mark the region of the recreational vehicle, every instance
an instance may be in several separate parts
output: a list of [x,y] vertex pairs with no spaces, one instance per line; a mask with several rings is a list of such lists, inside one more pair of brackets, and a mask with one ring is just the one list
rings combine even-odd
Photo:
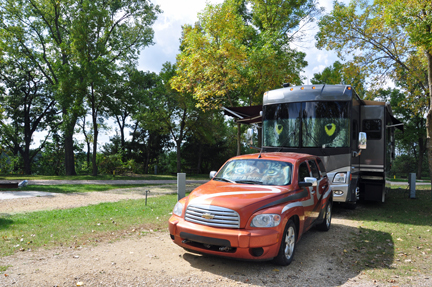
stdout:
[[290,152],[305,153],[320,156],[331,184],[334,202],[346,203],[349,208],[354,208],[359,198],[372,201],[385,201],[386,185],[386,174],[389,170],[394,156],[394,127],[402,128],[400,122],[393,117],[390,105],[384,102],[362,100],[350,85],[327,85],[312,85],[294,86],[284,85],[284,88],[269,91],[264,94],[262,113],[262,152]]

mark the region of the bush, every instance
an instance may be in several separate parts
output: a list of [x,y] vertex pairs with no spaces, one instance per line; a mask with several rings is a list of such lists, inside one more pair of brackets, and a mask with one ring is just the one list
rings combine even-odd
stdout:
[[[397,177],[402,177],[406,178],[407,177],[409,173],[417,173],[418,171],[418,163],[414,157],[407,155],[401,155],[397,157],[394,160],[390,171],[390,175],[392,178],[395,174],[396,176]],[[427,157],[425,157],[422,164],[422,172],[421,176],[424,177],[428,177],[429,175],[428,161]]]
[[100,173],[107,174],[113,174],[115,170],[116,175],[117,174],[122,174],[123,172],[123,167],[122,156],[119,152],[119,154],[105,155],[98,154],[97,157],[97,162],[99,170]]

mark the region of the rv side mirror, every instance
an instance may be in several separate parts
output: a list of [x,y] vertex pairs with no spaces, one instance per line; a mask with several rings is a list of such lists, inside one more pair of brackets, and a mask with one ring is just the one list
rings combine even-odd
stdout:
[[253,145],[253,141],[254,131],[252,128],[248,128],[250,129],[247,129],[247,135],[246,133],[247,140],[251,146]]
[[358,147],[361,151],[362,150],[367,148],[367,134],[364,132],[359,132],[359,142]]

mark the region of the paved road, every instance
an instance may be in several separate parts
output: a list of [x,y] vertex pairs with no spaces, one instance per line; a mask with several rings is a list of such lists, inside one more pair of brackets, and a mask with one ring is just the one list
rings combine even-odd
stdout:
[[[51,185],[74,184],[109,184],[114,185],[137,184],[137,185],[144,184],[177,184],[177,180],[28,180],[28,185]],[[32,191],[21,191],[18,189],[11,189],[7,191],[0,191],[0,200],[9,199],[23,198],[30,197],[51,196],[53,194],[48,192]],[[208,182],[208,180],[187,180],[185,184],[190,184],[195,183],[202,184]],[[11,182],[9,181],[0,181],[3,182]]]
[[[50,185],[73,184],[108,184],[114,185],[137,184],[177,184],[177,180],[28,180],[28,185]],[[204,183],[208,182],[208,180],[186,180],[186,183]]]

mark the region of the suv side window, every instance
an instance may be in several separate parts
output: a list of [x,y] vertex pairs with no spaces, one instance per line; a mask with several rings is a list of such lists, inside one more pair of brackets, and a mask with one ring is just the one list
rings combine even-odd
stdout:
[[304,181],[305,176],[306,177],[310,177],[310,173],[307,165],[306,162],[304,162],[300,164],[299,169],[299,173],[298,171],[299,176],[298,181],[300,182]]
[[321,174],[321,175],[325,177],[326,175],[326,171],[323,163],[321,159],[319,158],[317,158],[317,163],[318,163]]
[[320,174],[317,166],[315,161],[313,160],[309,160],[309,164],[312,172],[312,176],[318,179],[320,179]]

